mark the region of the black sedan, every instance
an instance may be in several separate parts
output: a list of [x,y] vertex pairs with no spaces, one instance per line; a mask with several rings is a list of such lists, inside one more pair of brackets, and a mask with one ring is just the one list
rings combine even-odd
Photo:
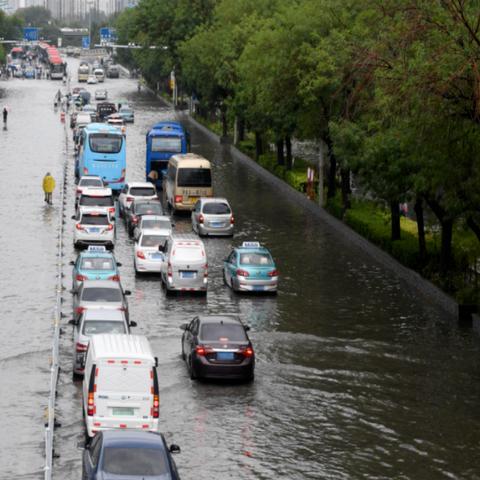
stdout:
[[132,236],[134,230],[140,222],[140,220],[143,215],[163,215],[163,209],[161,204],[159,200],[153,199],[144,199],[138,198],[134,199],[129,209],[125,213],[125,221],[127,229],[129,235]]
[[180,480],[175,463],[171,454],[180,452],[180,448],[174,444],[168,447],[163,435],[157,433],[131,430],[108,430],[97,433],[91,443],[85,447],[83,458],[82,480],[100,480],[115,479],[142,480],[147,478],[153,480]]
[[249,327],[244,325],[237,317],[228,315],[215,315],[213,316],[202,316],[196,317],[188,324],[184,324],[180,327],[184,332],[182,338],[182,358],[186,361],[191,378],[228,379],[253,380],[254,376],[255,356],[251,342],[247,334]]

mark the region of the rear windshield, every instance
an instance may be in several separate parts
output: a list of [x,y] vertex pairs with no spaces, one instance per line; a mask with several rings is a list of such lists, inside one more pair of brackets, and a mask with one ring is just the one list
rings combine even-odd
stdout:
[[152,196],[156,195],[156,191],[152,188],[148,187],[133,187],[131,188],[130,189],[129,194],[133,196]]
[[177,185],[180,187],[211,187],[211,170],[207,168],[204,169],[200,168],[178,168]]
[[89,336],[97,334],[106,334],[110,333],[119,334],[123,334],[127,333],[124,322],[118,321],[103,321],[96,320],[92,321],[85,321],[83,327],[83,334]]
[[159,476],[168,473],[167,460],[163,451],[159,449],[147,448],[134,448],[108,447],[104,449],[103,469],[106,473],[111,474],[125,476],[129,475],[141,478],[145,476]]
[[81,195],[79,204],[82,206],[103,206],[107,207],[110,206],[114,206],[114,201],[112,196],[93,196]]
[[107,215],[87,214],[83,214],[80,221],[80,224],[85,225],[107,225],[110,223]]
[[206,323],[201,325],[200,333],[200,337],[202,340],[213,341],[247,341],[247,339],[243,325],[235,324]]
[[187,247],[189,246],[179,246],[174,249],[174,256],[184,260],[192,261],[196,261],[204,259],[203,250],[201,247],[195,246]]
[[162,215],[163,211],[162,207],[160,203],[142,203],[140,204],[136,204],[134,210],[137,215],[143,215],[147,214],[158,215]]
[[242,253],[240,256],[240,264],[245,265],[268,266],[273,266],[273,261],[271,257],[268,253]]
[[182,149],[182,143],[181,138],[173,137],[152,137],[152,146],[151,148],[152,152],[162,152],[181,153]]
[[103,187],[103,181],[100,179],[81,179],[79,183],[79,186],[92,187]]
[[162,244],[162,246],[167,238],[166,236],[152,235],[143,235],[142,238],[141,242],[141,246],[150,247],[157,247]]
[[89,288],[84,288],[82,296],[82,301],[107,302],[122,302],[122,295],[120,290],[115,288],[91,287]]
[[142,229],[166,229],[170,230],[172,228],[171,225],[170,221],[166,220],[153,220],[147,219],[149,220],[143,220],[141,224]]
[[89,138],[90,145],[90,149],[94,152],[99,153],[119,153],[122,147],[123,139],[121,135],[107,134],[91,134]]
[[114,269],[113,259],[109,258],[95,257],[85,258],[82,260],[80,268],[83,270],[108,270],[110,271]]
[[210,203],[206,203],[203,207],[203,213],[208,214],[218,214],[216,215],[224,214],[228,214],[232,213],[228,205],[224,203],[214,203],[208,202]]

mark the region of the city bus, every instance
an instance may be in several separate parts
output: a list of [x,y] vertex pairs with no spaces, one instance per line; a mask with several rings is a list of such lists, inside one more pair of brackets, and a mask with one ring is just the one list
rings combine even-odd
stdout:
[[61,80],[66,74],[66,65],[60,57],[56,57],[49,57],[50,78],[53,80]]
[[168,167],[168,161],[172,155],[187,153],[189,146],[189,139],[188,134],[180,123],[168,121],[170,122],[161,122],[154,125],[146,136],[146,175],[147,181],[151,180],[148,176],[152,170],[156,171],[158,176],[156,183],[157,188],[162,188],[162,183]]
[[90,68],[88,64],[84,63],[83,63],[79,66],[78,71],[78,82],[87,82],[90,72]]
[[85,126],[80,139],[80,146],[78,156],[78,176],[89,175],[93,175],[100,176],[106,185],[114,191],[118,191],[123,188],[125,182],[126,168],[126,140],[122,132],[115,127],[107,124],[97,123],[92,123]]

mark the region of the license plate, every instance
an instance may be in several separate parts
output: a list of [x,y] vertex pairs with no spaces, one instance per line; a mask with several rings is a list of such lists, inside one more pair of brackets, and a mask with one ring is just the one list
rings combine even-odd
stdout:
[[112,410],[112,415],[115,416],[133,416],[134,414],[134,408],[130,407],[113,407]]
[[160,253],[152,253],[151,255],[150,253],[150,258],[153,259],[162,259],[163,257],[164,256]]
[[225,226],[223,222],[212,222],[210,223],[211,227],[218,228]]
[[187,279],[195,278],[196,276],[196,272],[192,271],[180,271],[180,277],[183,278],[189,278]]
[[234,353],[232,352],[217,352],[216,358],[218,359],[216,360],[233,360],[234,358]]
[[183,199],[183,203],[196,203],[198,199],[198,197],[194,197],[184,196]]
[[253,288],[254,291],[262,291],[266,288],[263,286],[254,285]]
[[90,228],[89,231],[91,233],[98,233],[100,230],[100,228]]

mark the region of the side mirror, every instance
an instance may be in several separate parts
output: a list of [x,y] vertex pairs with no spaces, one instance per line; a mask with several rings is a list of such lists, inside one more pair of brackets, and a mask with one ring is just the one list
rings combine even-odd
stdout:
[[129,323],[130,327],[137,327],[137,322],[133,321],[130,321]]
[[69,265],[75,265],[75,261],[73,260],[72,259],[69,263]]
[[169,452],[172,454],[178,454],[182,451],[181,450],[179,446],[175,444],[171,444],[169,448]]
[[184,324],[181,324],[179,328],[182,330],[186,331],[188,327],[188,324],[186,323],[182,323]]
[[72,215],[71,218],[71,219],[75,220],[76,219],[76,215]]
[[122,263],[118,262],[116,262],[117,267],[121,267],[122,265]]
[[77,449],[82,450],[88,450],[90,445],[91,444],[87,442],[83,442],[81,441],[77,443]]
[[129,290],[125,290],[124,293],[125,296],[131,295],[132,292]]
[[71,325],[78,325],[78,321],[74,319],[71,319],[67,322]]
[[247,331],[247,332],[251,330],[251,327],[247,325],[244,326],[245,331]]
[[155,366],[158,367],[158,357],[154,357],[155,362]]

